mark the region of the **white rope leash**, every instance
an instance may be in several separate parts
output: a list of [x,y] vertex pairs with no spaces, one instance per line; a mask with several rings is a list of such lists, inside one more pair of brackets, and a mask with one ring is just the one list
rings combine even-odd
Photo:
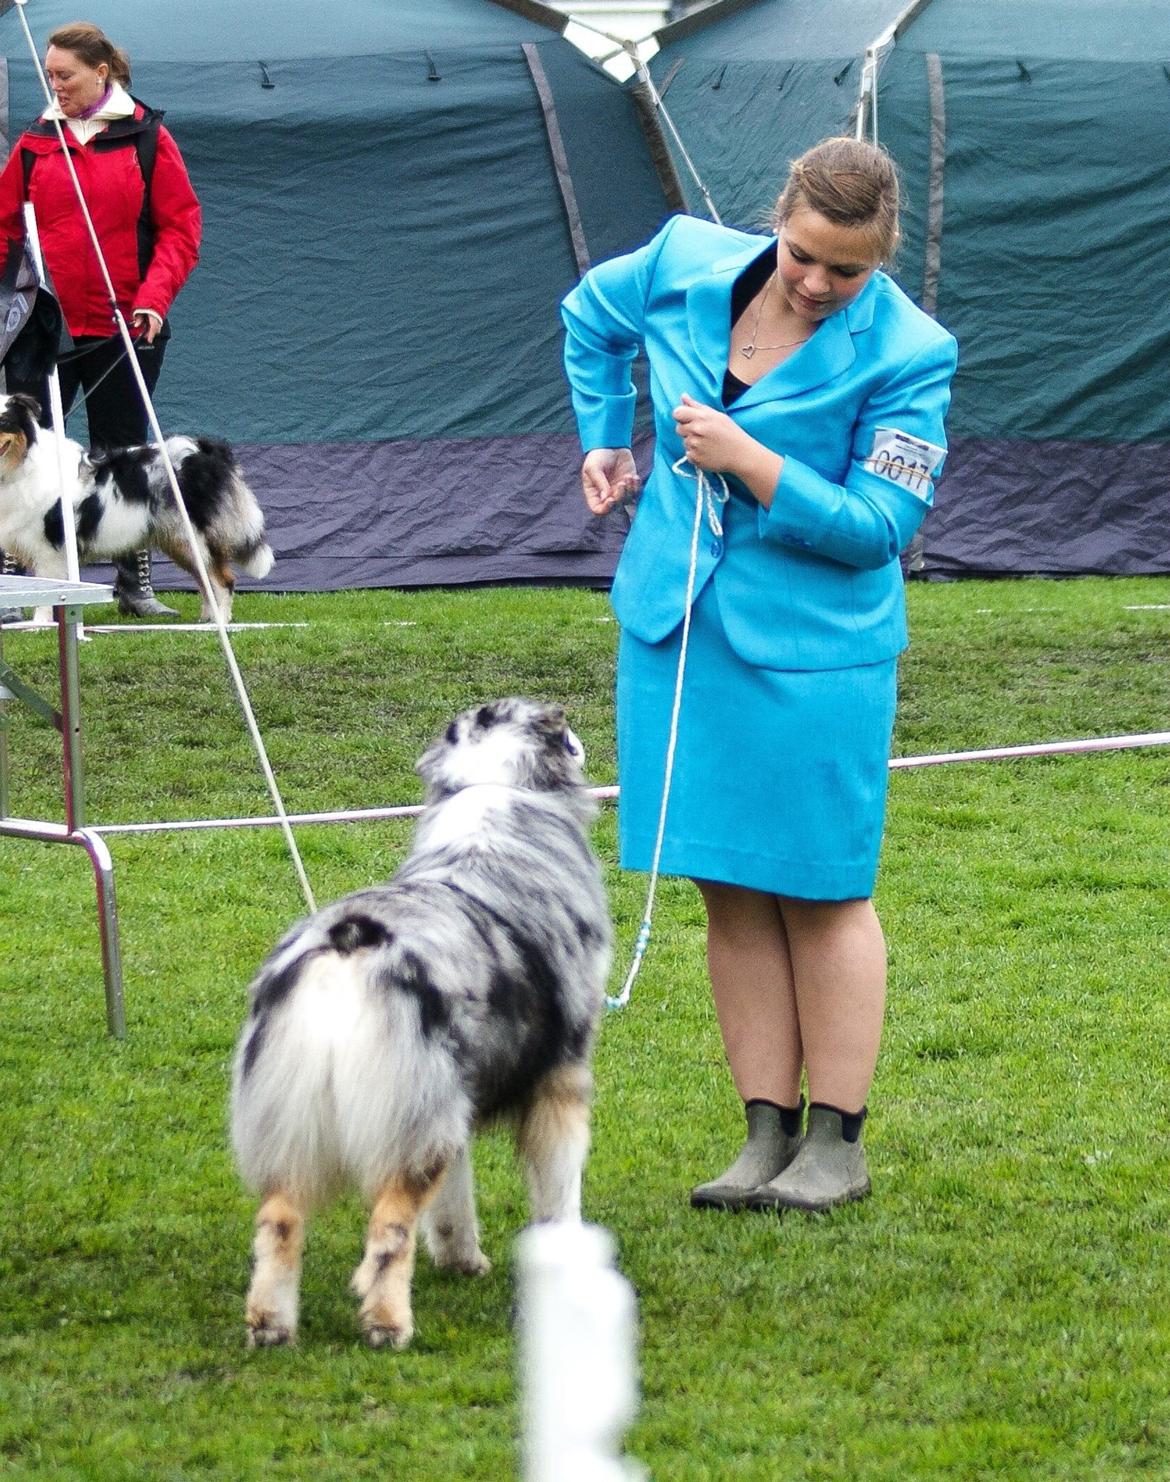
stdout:
[[633,959],[620,995],[605,997],[608,1010],[621,1009],[629,1001],[634,983],[648,948],[672,779],[687,655],[698,559],[698,546],[705,512],[709,528],[715,536],[722,537],[723,527],[719,511],[729,498],[729,491],[723,475],[715,473],[719,488],[713,486],[704,470],[696,469],[694,474],[686,472],[686,458],[682,458],[673,465],[673,471],[696,481],[695,511],[692,531],[683,623],[664,774],[663,790],[645,910],[636,940]]
[[[68,146],[60,119],[51,118],[113,309],[113,316],[138,387],[198,573],[202,595],[207,599],[249,734],[251,738],[309,910],[317,908],[306,873],[233,650],[222,611],[216,599],[211,583],[150,396],[138,361],[133,340],[117,302],[117,297]],[[16,0],[16,6],[45,99],[50,108],[54,102],[25,13],[26,0]],[[67,500],[62,487],[62,514]]]

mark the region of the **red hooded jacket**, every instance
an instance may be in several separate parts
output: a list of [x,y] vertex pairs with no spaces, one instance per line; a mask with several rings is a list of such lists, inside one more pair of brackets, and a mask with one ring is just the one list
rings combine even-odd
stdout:
[[[162,114],[137,102],[133,118],[116,119],[82,146],[66,125],[64,133],[124,317],[129,321],[133,309],[145,308],[164,316],[198,260],[202,214],[176,143],[160,122]],[[41,119],[21,136],[0,176],[0,240],[20,240],[24,235],[25,166],[22,152],[27,149],[34,155],[27,195],[34,205],[43,256],[58,296],[71,335],[110,337],[116,331],[109,296],[54,126]],[[151,182],[149,219],[154,236],[146,275],[140,275],[138,229],[144,198],[144,183],[134,136],[157,125],[157,146]]]

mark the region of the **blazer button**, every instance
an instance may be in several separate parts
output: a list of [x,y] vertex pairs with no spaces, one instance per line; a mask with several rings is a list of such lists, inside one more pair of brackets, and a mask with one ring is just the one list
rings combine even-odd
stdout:
[[719,557],[722,553],[723,545],[721,540],[717,539],[713,539],[710,544],[710,554],[714,557]]

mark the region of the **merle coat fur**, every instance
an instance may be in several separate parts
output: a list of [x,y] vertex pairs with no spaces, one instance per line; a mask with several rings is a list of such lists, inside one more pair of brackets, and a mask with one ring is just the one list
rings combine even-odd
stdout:
[[[77,442],[65,438],[67,486],[81,563],[109,560],[146,547],[162,551],[198,580],[198,571],[160,451],[151,444],[88,455]],[[264,517],[227,444],[214,438],[177,436],[166,439],[166,447],[220,611],[229,619],[235,580],[232,563],[258,580],[269,574],[274,556],[265,538]],[[64,578],[66,569],[57,441],[38,424],[40,408],[34,398],[21,393],[0,398],[0,548],[16,556],[35,576]],[[202,617],[211,618],[211,607],[204,594]]]
[[498,1116],[514,1120],[528,1172],[533,1218],[579,1218],[581,1170],[588,1143],[589,1061],[610,961],[610,927],[601,874],[585,833],[595,807],[583,785],[580,745],[557,709],[513,698],[462,713],[419,762],[428,797],[409,856],[388,884],[354,892],[299,923],[278,945],[252,983],[250,1012],[238,1045],[233,1075],[232,1138],[242,1176],[264,1199],[257,1222],[256,1266],[247,1315],[250,1342],[288,1342],[295,1333],[299,1243],[306,1213],[345,1185],[357,1185],[373,1209],[366,1257],[355,1276],[367,1339],[401,1346],[411,1337],[409,1286],[416,1222],[425,1210],[428,1244],[438,1263],[473,1271],[487,1269],[479,1247],[467,1147],[474,1128]]

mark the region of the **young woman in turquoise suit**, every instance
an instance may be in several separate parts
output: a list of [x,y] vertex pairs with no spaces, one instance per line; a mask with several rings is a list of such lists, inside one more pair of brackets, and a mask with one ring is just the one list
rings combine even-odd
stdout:
[[707,501],[698,550],[686,670],[661,869],[694,879],[706,904],[708,965],[725,1051],[747,1115],[747,1142],[725,1173],[691,1191],[695,1206],[823,1209],[870,1192],[861,1135],[880,1039],[885,999],[885,940],[871,900],[882,833],[899,652],[907,645],[900,554],[926,514],[945,453],[944,425],[957,345],[880,270],[898,243],[898,181],[890,159],[876,147],[844,137],[824,141],[795,162],[774,212],[775,237],[756,236],[689,217],[674,217],[646,247],[593,268],[563,302],[567,367],[584,450],[582,482],[588,508],[602,517],[640,487],[630,448],[635,400],[630,367],[641,349],[648,358],[656,437],[655,460],[615,574],[611,599],[621,627],[617,682],[621,864],[648,870],[656,837],[686,598],[699,471],[729,499]]

